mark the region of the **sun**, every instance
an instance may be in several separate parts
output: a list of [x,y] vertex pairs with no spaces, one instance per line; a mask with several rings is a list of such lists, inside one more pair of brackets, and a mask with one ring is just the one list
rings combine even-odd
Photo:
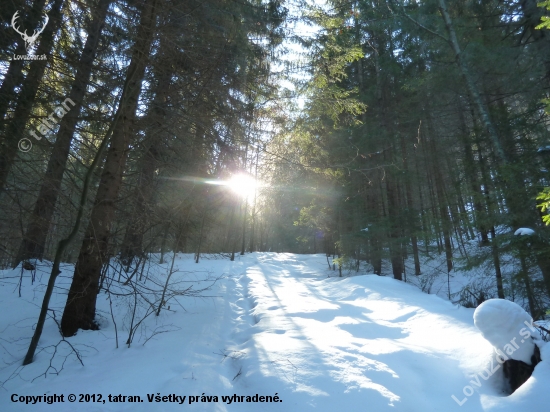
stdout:
[[259,186],[258,182],[252,177],[248,175],[244,174],[237,174],[233,175],[229,181],[227,181],[227,186],[235,193],[244,198],[249,198],[247,197],[253,196],[256,190]]

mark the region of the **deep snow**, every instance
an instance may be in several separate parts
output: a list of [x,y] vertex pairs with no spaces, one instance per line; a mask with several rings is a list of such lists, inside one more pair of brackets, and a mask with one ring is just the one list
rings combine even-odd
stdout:
[[[98,304],[102,327],[100,331],[81,331],[68,341],[82,354],[84,367],[71,354],[58,375],[48,368],[55,344],[60,340],[55,322],[50,318],[46,325],[35,362],[23,369],[19,366],[27,348],[38,314],[49,267],[41,267],[33,286],[28,271],[22,285],[22,296],[18,298],[19,271],[0,271],[0,349],[2,360],[0,371],[0,411],[165,411],[190,409],[204,411],[454,411],[547,411],[546,390],[550,383],[549,344],[541,348],[542,362],[536,366],[533,376],[510,397],[501,393],[502,368],[495,362],[491,345],[474,325],[473,310],[457,306],[437,296],[424,293],[414,286],[385,277],[370,275],[337,278],[337,272],[327,270],[326,256],[266,253],[252,253],[233,262],[223,259],[207,259],[196,265],[190,255],[177,256],[172,283],[224,276],[202,293],[208,297],[180,297],[167,303],[159,317],[151,316],[142,323],[130,348],[124,345],[131,316],[131,299],[112,296],[113,311],[121,346],[115,349],[115,331],[106,294],[99,295]],[[67,266],[59,279],[51,305],[60,319],[73,266]],[[13,396],[64,395],[64,403],[27,405],[10,400]],[[223,402],[221,395],[279,396],[282,403]],[[184,404],[148,401],[148,395],[186,396]],[[168,264],[152,269],[146,286],[166,277]],[[108,394],[140,396],[142,403],[109,402]],[[61,342],[52,365],[59,370],[69,347]],[[79,394],[101,394],[106,403],[78,402]],[[200,402],[201,394],[218,397],[218,402]],[[68,394],[77,394],[77,402],[73,404],[67,401]],[[213,281],[201,281],[194,288],[210,285]],[[189,405],[189,396],[196,396],[198,401]]]
[[525,310],[515,303],[504,299],[491,299],[484,302],[475,309],[474,316],[474,323],[483,335],[493,346],[497,350],[503,351],[504,355],[500,356],[531,364],[531,358],[535,349],[534,339],[537,335],[536,331],[533,326],[533,319]]

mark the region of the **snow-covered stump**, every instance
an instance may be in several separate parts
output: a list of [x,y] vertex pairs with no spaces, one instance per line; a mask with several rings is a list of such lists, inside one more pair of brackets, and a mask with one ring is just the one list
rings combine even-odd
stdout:
[[541,360],[540,351],[533,339],[532,332],[536,330],[533,326],[533,319],[525,310],[515,303],[504,299],[490,299],[479,305],[474,313],[474,323],[481,332],[484,338],[490,342],[495,350],[497,359],[503,366],[504,375],[509,385],[509,392],[512,393],[524,383],[531,375],[536,365]]

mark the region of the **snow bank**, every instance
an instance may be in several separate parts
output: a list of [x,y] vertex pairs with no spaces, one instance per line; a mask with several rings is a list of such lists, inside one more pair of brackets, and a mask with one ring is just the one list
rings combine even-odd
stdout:
[[[112,304],[103,292],[97,301],[98,315],[105,321],[100,331],[79,331],[76,336],[67,339],[83,356],[84,367],[72,356],[68,344],[61,344],[57,325],[51,316],[47,319],[35,361],[24,368],[20,366],[38,314],[50,267],[39,261],[34,285],[28,271],[24,272],[22,295],[18,294],[19,271],[0,271],[0,401],[0,412],[65,412],[180,412],[185,410],[207,412],[322,412],[365,410],[380,412],[422,412],[426,411],[497,412],[548,411],[547,397],[550,374],[550,345],[540,346],[542,359],[529,380],[510,396],[504,397],[497,386],[501,365],[488,362],[494,349],[475,327],[472,317],[475,310],[458,306],[392,278],[373,275],[340,278],[337,271],[327,270],[326,256],[267,253],[253,253],[236,257],[235,261],[207,256],[195,265],[192,254],[176,256],[172,282],[187,285],[212,285],[207,297],[176,296],[161,315],[144,319],[131,347],[124,346],[132,313],[133,296],[112,295]],[[74,266],[64,264],[49,307],[61,316]],[[157,256],[148,260],[148,277],[139,283],[156,290],[163,286],[172,262],[156,266]],[[65,395],[64,403],[26,405],[18,401],[24,396]],[[105,402],[78,402],[78,407],[67,401],[69,394],[102,395]],[[481,321],[493,326],[500,320],[484,320],[493,308],[490,300],[478,309]],[[279,396],[280,402],[246,402],[236,398],[260,396]],[[141,402],[130,403],[128,396],[140,396]],[[511,310],[520,325],[520,311]],[[519,346],[524,337],[517,333]],[[185,405],[178,402],[186,395]],[[216,395],[220,400],[207,400]]]
[[531,357],[534,353],[535,347],[530,330],[534,330],[532,317],[522,308],[515,303],[504,299],[491,299],[482,303],[474,312],[474,323],[481,332],[484,338],[488,340],[496,350],[499,355],[507,355],[504,358],[519,360],[531,365]]

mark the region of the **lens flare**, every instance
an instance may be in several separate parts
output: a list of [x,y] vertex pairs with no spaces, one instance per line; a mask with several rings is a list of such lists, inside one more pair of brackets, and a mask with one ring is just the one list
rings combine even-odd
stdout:
[[248,175],[244,174],[236,174],[227,182],[227,186],[235,193],[244,198],[251,196],[253,196],[256,190],[259,186],[258,182],[252,177]]

